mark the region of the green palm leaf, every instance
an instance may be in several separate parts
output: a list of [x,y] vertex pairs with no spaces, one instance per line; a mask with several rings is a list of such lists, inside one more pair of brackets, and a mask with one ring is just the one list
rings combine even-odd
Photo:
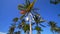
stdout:
[[18,20],[17,16],[16,18],[13,19],[14,22],[17,22]]
[[24,19],[22,18],[25,17],[25,14],[21,16],[20,19]]
[[25,10],[25,6],[21,4],[19,5],[18,6],[18,10]]
[[35,30],[40,31],[42,31],[41,27],[36,26],[35,29]]
[[25,33],[28,29],[29,31],[29,25],[27,24],[25,24],[23,28],[23,29]]
[[26,5],[25,3],[26,7],[27,8],[30,4],[30,0],[27,0],[25,1]]

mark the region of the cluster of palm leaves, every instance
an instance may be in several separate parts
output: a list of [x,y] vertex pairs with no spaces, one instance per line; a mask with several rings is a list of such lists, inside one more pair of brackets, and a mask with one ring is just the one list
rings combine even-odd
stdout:
[[[42,30],[40,26],[46,27],[40,23],[44,22],[46,21],[42,19],[42,17],[34,10],[40,10],[36,8],[33,8],[34,4],[36,0],[34,0],[31,4],[30,0],[26,0],[26,3],[22,5],[23,4],[18,5],[18,9],[21,10],[23,10],[27,13],[23,14],[22,15],[20,18],[15,18],[13,19],[14,25],[16,27],[10,27],[9,32],[11,34],[12,34],[16,33],[17,34],[17,32],[20,32],[21,30],[21,29],[27,34],[29,34],[30,29],[29,22],[28,24],[26,23],[30,21],[29,20],[26,22],[25,18],[29,16],[31,12],[32,15],[29,17],[32,17],[32,19],[34,22],[33,21],[31,25],[33,26],[36,25],[34,28],[32,26],[32,30],[37,30],[39,34],[40,34]],[[15,28],[19,28],[20,31],[14,32]],[[17,23],[18,21],[19,23],[18,25]],[[17,26],[15,25],[17,24]],[[13,26],[13,25],[12,24],[12,26]]]
[[54,21],[50,21],[49,24],[51,28],[51,32],[52,30],[53,34],[56,34],[56,32],[59,34],[60,34],[60,27],[58,27],[56,23]]
[[50,3],[55,4],[56,4],[60,3],[60,0],[50,0]]
[[[32,24],[32,31],[35,30],[37,31],[37,34],[41,34],[41,30],[42,31],[44,30],[39,26],[45,27],[47,27],[41,24],[46,21],[44,20],[43,20],[41,16],[40,17],[40,13],[39,15],[35,10],[39,10],[40,9],[36,8],[33,7],[36,1],[37,0],[34,0],[31,4],[30,0],[24,0],[26,1],[25,4],[20,4],[18,5],[18,9],[21,10],[21,11],[20,10],[21,14],[23,15],[19,17],[21,18],[19,18],[17,17],[13,19],[13,23],[14,22],[10,27],[8,34],[21,34],[22,31],[24,31],[24,33],[29,34],[30,28],[29,22],[30,18],[29,20],[30,17],[32,21],[31,26]],[[60,32],[60,28],[56,26],[57,25],[53,22],[49,22],[49,24],[51,27],[52,32],[55,31]],[[20,30],[16,31],[15,30],[16,28]],[[27,21],[26,18],[26,17],[28,17]],[[22,12],[21,13],[22,10],[24,11]],[[24,12],[26,13],[23,13]],[[35,25],[35,26],[34,27],[34,25]]]

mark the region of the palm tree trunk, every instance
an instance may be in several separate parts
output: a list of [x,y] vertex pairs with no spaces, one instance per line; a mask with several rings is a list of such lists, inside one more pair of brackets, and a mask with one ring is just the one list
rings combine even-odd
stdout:
[[30,34],[32,34],[32,27],[31,23],[32,23],[31,19],[31,15],[33,14],[29,13],[28,17],[29,17],[30,29]]
[[32,28],[31,25],[32,27],[31,23],[31,19],[30,21],[30,34],[32,34]]

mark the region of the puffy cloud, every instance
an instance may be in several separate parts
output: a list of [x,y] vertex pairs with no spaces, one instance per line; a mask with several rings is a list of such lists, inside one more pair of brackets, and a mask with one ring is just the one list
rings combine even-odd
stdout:
[[5,34],[7,33],[1,32],[0,33],[1,34]]

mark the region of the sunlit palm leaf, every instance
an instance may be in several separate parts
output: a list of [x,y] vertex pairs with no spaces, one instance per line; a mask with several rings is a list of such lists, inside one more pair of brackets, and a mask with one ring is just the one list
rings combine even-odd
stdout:
[[43,22],[47,22],[41,18],[40,19],[41,24]]
[[55,32],[60,32],[60,27],[56,27],[54,28]]
[[27,8],[26,12],[27,12],[31,11],[32,7],[33,9],[34,3],[37,1],[35,0],[31,3],[30,4]]

